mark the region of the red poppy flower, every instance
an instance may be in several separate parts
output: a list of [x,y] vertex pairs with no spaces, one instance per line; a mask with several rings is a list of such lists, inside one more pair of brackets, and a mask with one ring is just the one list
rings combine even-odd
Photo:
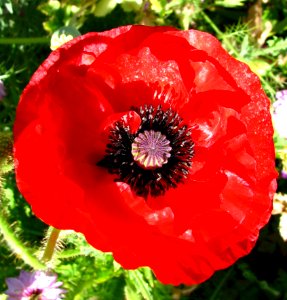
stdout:
[[210,34],[194,30],[182,31],[167,27],[126,26],[101,33],[90,33],[77,38],[53,52],[38,69],[23,93],[18,107],[14,129],[15,139],[15,159],[17,184],[24,197],[32,206],[34,213],[45,222],[60,229],[73,229],[84,234],[91,245],[100,250],[113,252],[115,259],[125,268],[130,269],[149,265],[162,283],[181,284],[201,283],[219,269],[225,268],[250,251],[257,239],[259,230],[269,220],[276,185],[274,163],[273,131],[269,113],[269,101],[261,88],[259,80],[246,65],[232,58]]

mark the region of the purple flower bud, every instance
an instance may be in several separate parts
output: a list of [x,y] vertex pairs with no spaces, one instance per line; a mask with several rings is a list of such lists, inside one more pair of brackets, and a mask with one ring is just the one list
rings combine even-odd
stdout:
[[0,100],[2,100],[6,95],[5,88],[3,83],[1,79],[0,82]]
[[57,282],[57,275],[48,274],[42,271],[28,272],[22,270],[19,276],[14,278],[7,278],[6,282],[8,286],[8,290],[5,291],[5,294],[8,295],[8,300],[26,300],[30,299],[49,300],[59,300],[63,298],[63,294],[67,291],[58,287],[62,285],[62,282]]
[[282,170],[281,173],[281,178],[286,179],[287,179],[287,172],[284,170]]

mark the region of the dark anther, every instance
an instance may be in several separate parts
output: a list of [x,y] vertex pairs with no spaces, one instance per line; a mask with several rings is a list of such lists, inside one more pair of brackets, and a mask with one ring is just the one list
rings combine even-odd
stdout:
[[178,184],[183,182],[188,175],[192,164],[191,160],[194,154],[194,144],[191,138],[191,129],[186,125],[178,114],[171,109],[164,111],[160,105],[155,108],[150,105],[146,105],[142,107],[132,107],[131,109],[137,112],[141,118],[142,122],[137,132],[132,134],[129,127],[118,121],[113,127],[110,132],[109,139],[106,149],[106,155],[97,165],[108,169],[111,174],[116,174],[115,181],[127,183],[136,194],[143,197],[163,195],[169,188],[176,188]]

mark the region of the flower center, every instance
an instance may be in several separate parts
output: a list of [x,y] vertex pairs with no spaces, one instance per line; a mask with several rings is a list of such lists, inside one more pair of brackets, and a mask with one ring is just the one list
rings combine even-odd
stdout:
[[156,108],[151,105],[147,105],[140,107],[135,107],[131,108],[140,116],[142,122],[136,133],[131,133],[129,126],[120,121],[116,122],[110,132],[109,139],[106,149],[106,155],[96,165],[106,168],[112,174],[116,175],[114,180],[127,183],[134,192],[139,196],[146,198],[150,196],[154,197],[162,195],[170,188],[176,188],[179,183],[183,183],[189,174],[194,153],[193,148],[194,144],[191,138],[191,128],[186,125],[178,114],[171,109],[163,110],[160,105]]
[[43,290],[36,288],[38,289],[35,289],[32,291],[29,299],[32,300],[38,300],[40,298],[42,291]]
[[168,158],[171,156],[170,152],[172,149],[170,146],[170,141],[166,137],[166,136],[157,131],[152,130],[148,131],[147,130],[138,135],[134,140],[132,144],[132,154],[135,161],[141,166],[146,169],[153,169],[161,167],[168,162]]

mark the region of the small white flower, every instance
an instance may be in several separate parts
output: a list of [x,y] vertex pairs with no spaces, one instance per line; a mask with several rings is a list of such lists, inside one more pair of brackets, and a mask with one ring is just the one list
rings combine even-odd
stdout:
[[287,139],[287,90],[281,90],[283,91],[278,91],[276,94],[276,99],[278,100],[273,103],[274,112],[273,110],[273,125],[279,136]]

